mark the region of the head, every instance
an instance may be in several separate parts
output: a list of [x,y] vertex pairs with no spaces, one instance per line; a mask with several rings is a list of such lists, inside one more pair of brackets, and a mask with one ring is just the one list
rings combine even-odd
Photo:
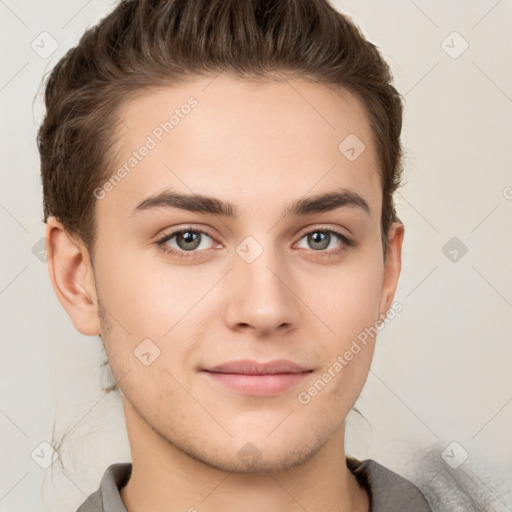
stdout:
[[[196,459],[232,471],[283,469],[302,463],[339,433],[365,382],[373,355],[375,328],[355,350],[353,341],[381,321],[391,306],[399,274],[403,227],[396,215],[392,196],[400,182],[402,105],[388,67],[375,45],[367,41],[350,19],[333,9],[325,0],[235,1],[225,0],[127,0],[87,32],[53,69],[46,86],[46,116],[38,133],[51,278],[57,296],[81,334],[101,337],[128,416]],[[242,358],[263,361],[287,358],[308,371],[292,387],[264,395],[232,389],[207,372],[217,365]],[[249,468],[243,450],[254,450]]]

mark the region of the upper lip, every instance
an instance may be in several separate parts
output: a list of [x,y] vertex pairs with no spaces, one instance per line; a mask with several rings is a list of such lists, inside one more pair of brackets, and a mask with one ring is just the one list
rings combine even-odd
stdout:
[[300,373],[309,371],[311,370],[291,361],[283,359],[278,359],[262,363],[248,359],[244,359],[242,360],[230,361],[222,364],[204,369],[205,371],[222,373],[243,374],[263,375],[267,374]]

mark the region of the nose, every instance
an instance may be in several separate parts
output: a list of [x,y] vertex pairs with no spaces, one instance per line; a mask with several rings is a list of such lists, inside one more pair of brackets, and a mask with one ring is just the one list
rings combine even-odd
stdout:
[[251,262],[247,261],[235,254],[235,266],[229,274],[228,282],[224,283],[227,300],[225,320],[231,329],[241,331],[252,331],[259,336],[268,335],[277,330],[281,333],[297,328],[300,316],[299,305],[301,301],[297,293],[292,270],[286,264],[284,257],[279,258],[272,249],[265,248],[258,258]]

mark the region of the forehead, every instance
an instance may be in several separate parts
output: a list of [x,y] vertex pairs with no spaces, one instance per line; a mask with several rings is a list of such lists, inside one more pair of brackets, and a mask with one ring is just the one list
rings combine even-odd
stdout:
[[128,215],[140,199],[170,187],[184,192],[218,196],[228,199],[237,197],[248,205],[251,197],[257,196],[260,201],[275,194],[287,202],[307,194],[328,190],[334,186],[350,188],[369,195],[381,191],[378,166],[369,123],[361,102],[348,91],[337,93],[325,86],[303,80],[278,81],[267,79],[244,81],[224,75],[204,78],[178,85],[147,90],[125,102],[116,114],[120,121],[117,128],[117,161],[110,175],[122,175],[121,179],[115,178],[105,199],[97,208],[112,206],[122,215]]

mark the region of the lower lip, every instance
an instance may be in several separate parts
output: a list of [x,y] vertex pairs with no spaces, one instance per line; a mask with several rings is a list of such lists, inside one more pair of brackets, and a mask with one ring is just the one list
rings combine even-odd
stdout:
[[298,384],[304,380],[311,372],[257,375],[243,374],[220,373],[205,371],[209,378],[224,385],[225,386],[243,394],[263,396],[269,396],[281,393]]

